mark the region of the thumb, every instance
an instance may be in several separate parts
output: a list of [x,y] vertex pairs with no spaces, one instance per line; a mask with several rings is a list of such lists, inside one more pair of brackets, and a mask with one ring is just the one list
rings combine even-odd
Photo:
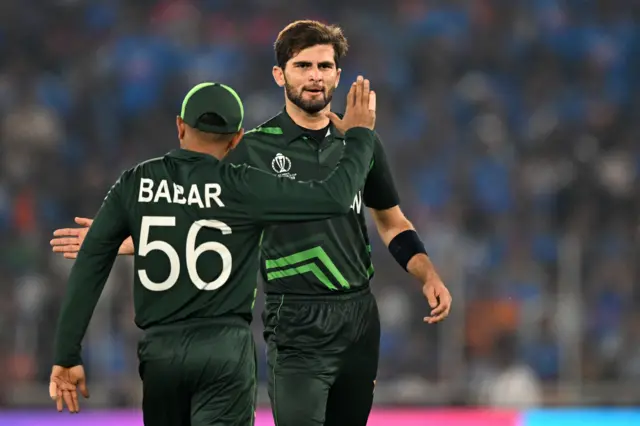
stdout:
[[74,220],[76,224],[87,227],[91,226],[91,225],[93,221],[92,219],[77,217]]
[[435,287],[431,286],[426,286],[424,290],[424,293],[426,297],[431,308],[435,308],[438,304],[437,295],[436,297],[435,291]]
[[329,110],[326,115],[334,125],[341,123],[342,120],[334,113],[330,111]]
[[88,399],[90,397],[88,389],[86,384],[86,380],[87,379],[83,378],[79,380],[78,387],[80,391],[80,392],[84,397]]
[[56,400],[57,398],[57,385],[54,381],[50,381],[49,388],[49,394],[51,399]]

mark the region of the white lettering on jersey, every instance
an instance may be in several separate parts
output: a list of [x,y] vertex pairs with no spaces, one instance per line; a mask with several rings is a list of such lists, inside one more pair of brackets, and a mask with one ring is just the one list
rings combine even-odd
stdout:
[[159,185],[153,201],[154,203],[158,203],[162,197],[167,203],[171,203],[171,199],[169,191],[169,187],[167,182],[166,180],[162,180]]
[[177,204],[181,204],[183,205],[187,203],[187,201],[184,197],[184,187],[181,186],[182,185],[173,184],[174,190],[174,192],[173,203]]
[[153,198],[153,194],[152,190],[154,185],[153,179],[141,178],[138,202],[150,202]]
[[221,188],[219,184],[215,184],[207,183],[205,186],[205,202],[207,208],[211,207],[211,199],[220,207],[225,207],[219,197],[221,193]]
[[188,199],[188,205],[197,204],[200,208],[204,208],[204,204],[202,202],[202,198],[200,194],[196,185],[192,185],[189,192]]
[[361,191],[357,191],[359,192],[356,194],[352,204],[351,207],[356,213],[356,214],[360,214],[361,213],[362,205],[362,195]]
[[215,204],[219,207],[226,207],[220,198],[222,191],[221,186],[216,183],[206,183],[203,188],[193,183],[189,188],[188,195],[185,199],[185,188],[175,183],[171,184],[165,179],[161,180],[158,185],[152,179],[146,178],[141,178],[140,185],[138,202],[143,203],[156,203],[163,202],[171,204],[191,205],[196,205],[201,208],[205,207],[210,208]]

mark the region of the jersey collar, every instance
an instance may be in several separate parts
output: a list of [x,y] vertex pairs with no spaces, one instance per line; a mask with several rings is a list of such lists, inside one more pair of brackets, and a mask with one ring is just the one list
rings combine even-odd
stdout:
[[179,148],[180,149],[175,149],[169,152],[167,155],[168,156],[185,160],[197,161],[202,160],[206,160],[215,162],[219,162],[219,160],[211,155],[203,153],[188,150]]
[[[278,116],[278,123],[283,132],[283,136],[286,143],[289,144],[295,140],[303,136],[305,132],[302,128],[295,123],[286,111],[286,108],[283,108],[281,112]],[[334,136],[337,139],[344,139],[344,136],[339,133],[331,122],[327,136],[330,134]],[[342,114],[337,114],[341,117],[342,117]]]

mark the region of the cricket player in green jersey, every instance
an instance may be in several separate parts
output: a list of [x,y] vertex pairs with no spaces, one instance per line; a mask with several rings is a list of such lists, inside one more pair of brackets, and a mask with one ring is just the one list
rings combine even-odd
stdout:
[[[380,325],[376,303],[368,287],[374,275],[363,205],[368,207],[382,240],[398,263],[419,280],[431,310],[424,322],[437,323],[448,315],[452,302],[450,294],[434,268],[418,235],[399,207],[399,200],[380,138],[376,136],[374,152],[366,180],[355,196],[348,215],[309,223],[272,225],[266,228],[261,246],[260,267],[262,285],[267,296],[263,318],[268,352],[269,394],[276,426],[365,426],[371,409],[378,364]],[[285,108],[279,114],[246,134],[242,144],[224,160],[237,164],[246,164],[291,180],[323,179],[333,171],[344,150],[344,135],[337,115],[331,112],[331,99],[340,79],[340,62],[347,53],[348,44],[340,28],[313,21],[296,21],[281,31],[275,43],[276,64],[273,68],[273,76],[277,84],[284,88]],[[82,243],[86,229],[59,229],[52,243],[55,251],[73,257]],[[131,254],[135,251],[130,239],[121,246],[120,254]],[[78,218],[77,222],[85,227],[91,224],[90,219]]]
[[345,131],[344,152],[337,167],[322,180],[295,180],[278,177],[248,166],[220,162],[242,139],[243,108],[239,97],[231,88],[217,83],[203,83],[193,88],[186,96],[177,123],[180,148],[124,172],[108,193],[83,243],[71,272],[56,331],[55,360],[51,376],[50,393],[60,412],[65,402],[71,412],[78,412],[78,391],[88,397],[81,355],[81,342],[121,244],[130,235],[136,248],[134,286],[135,323],[145,332],[138,346],[139,370],[143,385],[143,417],[146,426],[253,425],[256,391],[256,366],[254,341],[249,327],[256,289],[260,237],[266,224],[324,220],[348,214],[353,196],[363,184],[371,162],[374,148],[375,94],[370,91],[368,80],[359,79],[349,91],[347,114],[338,124]]

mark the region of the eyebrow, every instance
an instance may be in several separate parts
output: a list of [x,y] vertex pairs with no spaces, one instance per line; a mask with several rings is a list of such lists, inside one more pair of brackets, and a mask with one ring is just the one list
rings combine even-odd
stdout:
[[[318,66],[325,66],[332,67],[336,65],[331,61],[323,61],[318,63]],[[294,61],[294,65],[299,65],[297,66],[304,65],[310,65],[313,63],[310,61],[305,61],[302,60],[298,61]]]

